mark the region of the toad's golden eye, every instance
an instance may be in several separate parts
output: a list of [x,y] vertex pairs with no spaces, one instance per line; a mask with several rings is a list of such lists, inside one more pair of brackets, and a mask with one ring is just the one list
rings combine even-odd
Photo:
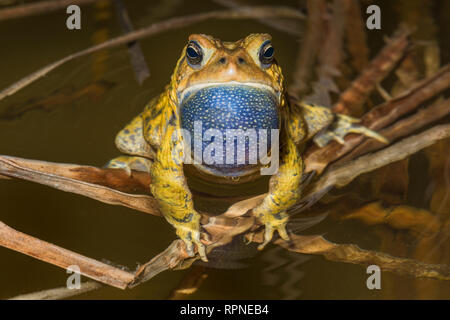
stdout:
[[259,53],[259,58],[262,65],[265,68],[269,67],[272,63],[274,58],[274,49],[270,41],[269,40],[264,42],[261,46]]
[[186,55],[187,61],[190,66],[194,68],[198,68],[200,65],[202,61],[203,57],[203,52],[200,46],[197,42],[193,41],[190,41],[186,49]]

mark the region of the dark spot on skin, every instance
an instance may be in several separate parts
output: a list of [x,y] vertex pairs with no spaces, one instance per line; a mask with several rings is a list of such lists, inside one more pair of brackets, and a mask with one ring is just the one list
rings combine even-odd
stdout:
[[175,117],[173,113],[169,119],[168,124],[174,126],[175,124]]
[[155,118],[162,113],[162,108],[158,108],[160,109],[153,109],[151,114],[152,118]]
[[184,217],[185,218],[179,219],[175,217],[172,217],[174,220],[180,223],[186,223],[191,222],[192,218],[193,218],[193,214],[191,213],[189,213],[189,214]]
[[125,134],[129,134],[131,132],[127,129],[125,129],[124,132]]
[[274,218],[278,220],[281,220],[282,218],[281,213],[277,213],[273,215]]

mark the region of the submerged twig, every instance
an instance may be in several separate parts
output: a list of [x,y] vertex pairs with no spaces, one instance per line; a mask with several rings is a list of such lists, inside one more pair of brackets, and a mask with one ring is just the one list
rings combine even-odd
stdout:
[[314,254],[323,255],[327,260],[341,262],[350,263],[367,266],[371,265],[375,265],[379,266],[381,270],[405,276],[405,275],[417,278],[425,278],[450,281],[450,267],[446,265],[430,264],[421,262],[411,259],[395,257],[385,253],[362,249],[356,245],[352,244],[338,244],[328,241],[321,236],[310,236],[292,235],[292,239],[291,244],[277,239],[275,243],[291,251],[306,254]]

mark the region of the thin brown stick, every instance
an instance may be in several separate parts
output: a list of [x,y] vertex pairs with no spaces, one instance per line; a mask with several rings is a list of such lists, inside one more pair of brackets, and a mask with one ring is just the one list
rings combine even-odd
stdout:
[[67,270],[70,266],[77,265],[80,269],[80,274],[95,280],[124,290],[134,278],[133,274],[81,255],[25,234],[15,230],[0,221],[0,245],[13,250],[57,266]]
[[[420,110],[415,114],[403,120],[397,122],[391,126],[378,132],[383,136],[389,140],[392,141],[405,136],[409,133],[419,129],[440,119],[446,116],[450,113],[450,99],[436,102],[427,107]],[[340,164],[355,158],[363,154],[383,148],[385,145],[373,139],[369,139],[364,141],[345,156],[336,161],[334,165]]]
[[378,152],[360,157],[357,159],[335,167],[324,173],[318,181],[309,192],[313,194],[331,186],[343,187],[355,179],[359,175],[372,171],[391,163],[404,159],[413,154],[433,144],[442,139],[450,137],[450,124],[436,126],[421,133],[407,138]]
[[[154,198],[146,195],[135,195],[129,194],[103,186],[85,182],[81,180],[75,180],[73,175],[72,165],[53,165],[50,163],[35,161],[28,161],[24,159],[4,156],[0,156],[0,171],[3,175],[35,182],[56,188],[63,191],[79,194],[108,204],[125,206],[137,210],[155,215],[160,215],[158,204]],[[89,172],[89,167],[77,167],[79,171]],[[65,171],[70,178],[57,174]],[[95,174],[103,169],[91,168]],[[117,171],[117,173],[123,176],[123,172]],[[83,178],[82,175],[77,178]]]
[[389,73],[395,65],[403,56],[409,44],[408,37],[410,34],[410,30],[403,28],[395,33],[393,37],[374,59],[370,63],[364,70],[358,78],[353,81],[349,88],[344,91],[340,96],[338,101],[333,107],[333,111],[338,113],[349,114],[351,113],[353,109],[360,107],[365,101],[369,94],[375,89],[376,85],[382,81]]
[[330,93],[339,93],[339,89],[335,81],[335,78],[340,75],[339,67],[343,56],[343,39],[346,16],[345,4],[344,0],[333,0],[331,7],[332,11],[332,16],[327,23],[326,34],[322,45],[320,49],[318,58],[319,62],[316,73],[318,78],[314,83],[312,87],[313,89],[311,94],[303,98],[305,102],[324,106],[331,107],[332,101]]
[[323,0],[308,0],[307,2],[308,14],[307,27],[304,39],[299,47],[299,53],[295,65],[295,70],[291,84],[289,87],[289,93],[294,96],[299,97],[304,95],[307,91],[309,87],[309,81],[312,76],[312,68],[314,67],[317,55],[324,36],[325,27],[324,18],[326,11],[326,2]]
[[[140,86],[144,81],[144,80],[150,76],[150,72],[140,45],[138,41],[133,41],[135,42],[128,43],[128,50],[136,79]],[[114,0],[115,9],[123,32],[126,33],[132,32],[134,29],[126,8],[122,0]]]
[[67,7],[70,5],[80,5],[78,6],[94,3],[100,0],[51,0],[49,1],[42,1],[35,3],[25,4],[3,9],[0,10],[0,21],[13,19],[26,17],[50,12],[62,9]]
[[[373,130],[377,131],[389,125],[402,116],[414,110],[427,100],[450,87],[450,65],[446,65],[439,70],[435,75],[418,83],[401,95],[372,109],[361,118],[361,124]],[[345,144],[343,145],[333,141],[326,146],[322,148],[313,147],[307,151],[305,159],[306,172],[313,171],[320,173],[325,169],[327,165],[351,151],[365,139],[363,136],[351,134],[345,138]]]
[[305,16],[296,9],[287,7],[264,6],[258,7],[243,7],[238,9],[218,11],[214,11],[187,16],[177,17],[165,20],[109,40],[97,45],[67,56],[44,67],[21,79],[0,92],[0,100],[20,90],[49,73],[51,71],[67,62],[103,49],[115,47],[126,44],[130,42],[162,32],[179,28],[210,19],[240,19],[272,17],[280,17],[297,19],[301,19]]
[[64,299],[68,298],[88,292],[101,288],[103,286],[98,282],[92,281],[88,281],[80,284],[80,288],[76,289],[70,289],[66,287],[63,287],[45,290],[40,291],[32,293],[24,294],[13,297],[8,300],[51,300]]
[[346,0],[346,8],[347,12],[346,17],[346,25],[345,29],[346,33],[347,47],[351,57],[350,63],[355,70],[359,72],[363,71],[369,60],[369,50],[367,46],[366,35],[366,27],[361,14],[360,0]]
[[321,236],[308,236],[292,235],[292,239],[291,244],[278,239],[275,243],[291,251],[306,254],[316,254],[323,255],[327,260],[341,262],[349,263],[367,266],[372,265],[378,265],[382,271],[387,271],[401,275],[405,275],[420,278],[425,278],[450,281],[450,267],[443,265],[423,263],[412,259],[394,257],[385,253],[367,250],[362,249],[356,245],[352,244],[337,244],[327,241]]

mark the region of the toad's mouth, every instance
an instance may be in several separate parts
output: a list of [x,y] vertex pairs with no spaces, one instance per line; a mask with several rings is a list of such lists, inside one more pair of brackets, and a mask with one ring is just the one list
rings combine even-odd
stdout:
[[183,92],[180,98],[180,119],[181,125],[191,140],[187,144],[191,149],[187,154],[192,154],[197,166],[214,169],[214,175],[238,176],[251,167],[259,167],[266,159],[272,143],[279,143],[271,138],[273,130],[278,130],[280,125],[279,114],[279,98],[274,90],[266,85],[255,83],[229,82],[225,83],[210,83],[193,86]]
[[265,84],[254,82],[246,82],[231,81],[227,82],[215,82],[201,83],[189,86],[182,91],[178,93],[178,100],[182,106],[186,99],[196,92],[203,89],[211,87],[217,87],[215,88],[224,87],[242,87],[244,90],[246,87],[250,89],[252,88],[260,90],[266,91],[271,94],[275,97],[276,101],[280,102],[279,101],[281,94],[280,92],[276,92],[273,87]]

